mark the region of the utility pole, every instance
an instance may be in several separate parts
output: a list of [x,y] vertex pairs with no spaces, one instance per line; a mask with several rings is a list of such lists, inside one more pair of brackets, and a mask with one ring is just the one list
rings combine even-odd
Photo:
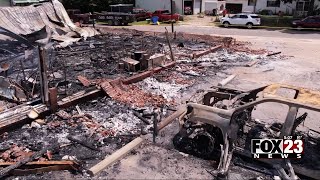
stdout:
[[173,22],[174,24],[173,19],[173,0],[171,0],[171,23],[172,33],[174,33],[174,25]]

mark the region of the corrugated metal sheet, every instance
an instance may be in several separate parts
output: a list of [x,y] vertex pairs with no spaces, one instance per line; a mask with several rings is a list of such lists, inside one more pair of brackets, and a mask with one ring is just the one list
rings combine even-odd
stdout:
[[[77,27],[73,24],[66,11],[62,4],[57,0],[53,0],[52,3],[50,2],[43,3],[37,7],[33,5],[21,7],[0,7],[0,27],[3,27],[17,34],[22,35],[27,35],[39,31],[45,27],[49,27],[52,31],[54,35],[58,35],[56,28],[62,29],[67,32],[73,31],[79,34],[79,36],[86,38],[95,35],[99,33],[92,28],[88,29]],[[62,23],[64,26],[62,27],[58,25]]]

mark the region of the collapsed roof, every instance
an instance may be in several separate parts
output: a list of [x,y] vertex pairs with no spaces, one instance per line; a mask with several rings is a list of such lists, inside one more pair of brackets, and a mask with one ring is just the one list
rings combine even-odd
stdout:
[[45,29],[47,40],[50,35],[53,40],[61,41],[60,45],[64,47],[73,42],[80,39],[72,39],[72,37],[85,38],[90,37],[95,35],[99,33],[95,29],[87,27],[82,28],[75,26],[69,17],[65,9],[61,3],[57,0],[53,0],[52,2],[48,2],[40,4],[33,5],[21,7],[0,7],[0,27],[3,27],[12,32],[16,34],[27,36],[41,31]]

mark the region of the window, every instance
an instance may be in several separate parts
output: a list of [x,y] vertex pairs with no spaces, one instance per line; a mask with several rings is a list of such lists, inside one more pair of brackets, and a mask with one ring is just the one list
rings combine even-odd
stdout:
[[267,7],[280,7],[280,0],[268,0],[267,3]]
[[248,0],[248,6],[254,6],[256,1],[257,0]]
[[308,11],[309,9],[310,4],[309,0],[304,0],[306,1],[301,1],[297,2],[296,6],[296,10],[299,11]]
[[298,11],[303,11],[304,2],[297,2],[296,9]]
[[245,19],[249,17],[246,15],[240,15],[240,18]]
[[259,16],[255,15],[251,15],[251,18],[261,18]]
[[315,21],[317,20],[313,18],[310,18],[306,19],[306,22],[311,23],[317,22]]
[[309,11],[309,8],[310,2],[304,2],[304,11]]
[[237,15],[235,15],[230,18],[239,18],[241,16]]

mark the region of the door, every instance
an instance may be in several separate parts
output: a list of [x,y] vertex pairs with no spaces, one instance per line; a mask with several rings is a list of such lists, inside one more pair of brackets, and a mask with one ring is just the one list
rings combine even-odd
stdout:
[[230,25],[231,24],[235,25],[233,24],[239,24],[240,22],[240,16],[239,15],[235,15],[229,18]]
[[306,19],[305,22],[304,27],[308,28],[312,28],[316,27],[316,25],[317,23],[315,18],[311,17],[310,17]]
[[246,15],[240,15],[239,22],[240,25],[246,25],[248,22],[248,16]]
[[191,0],[187,0],[189,1],[184,1],[184,13],[185,15],[189,15],[193,14],[193,9],[194,11],[193,6],[193,1]]
[[226,3],[226,8],[230,14],[242,13],[240,12],[242,12],[242,4],[236,4]]
[[196,14],[200,13],[200,12],[201,6],[200,8],[201,4],[201,0],[194,0],[194,14]]

